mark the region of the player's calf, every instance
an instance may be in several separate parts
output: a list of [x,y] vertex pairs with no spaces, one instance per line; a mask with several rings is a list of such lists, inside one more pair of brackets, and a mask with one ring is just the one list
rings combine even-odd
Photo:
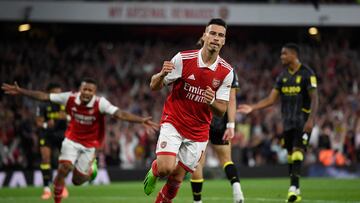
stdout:
[[89,174],[85,174],[81,172],[77,169],[75,168],[73,172],[73,174],[72,183],[76,186],[81,185],[85,182],[89,180],[90,180],[90,178]]
[[63,162],[65,161],[61,162],[58,168],[58,172],[56,178],[55,176],[54,185],[54,199],[55,203],[61,203],[62,195],[65,185],[65,184],[64,180],[73,167],[71,163],[72,162]]

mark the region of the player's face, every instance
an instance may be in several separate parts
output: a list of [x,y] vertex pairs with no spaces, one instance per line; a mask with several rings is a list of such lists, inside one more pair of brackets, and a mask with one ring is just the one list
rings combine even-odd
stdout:
[[291,64],[296,58],[295,52],[287,48],[282,48],[281,53],[280,60],[281,58],[281,63],[285,66],[287,66]]
[[202,38],[204,42],[204,48],[209,50],[211,52],[219,52],[224,44],[225,44],[225,39],[226,31],[225,27],[218,25],[213,24],[208,26],[207,27],[204,34],[203,34]]
[[91,83],[82,82],[81,86],[80,87],[80,99],[82,103],[86,103],[90,102],[93,97],[96,93],[96,85]]

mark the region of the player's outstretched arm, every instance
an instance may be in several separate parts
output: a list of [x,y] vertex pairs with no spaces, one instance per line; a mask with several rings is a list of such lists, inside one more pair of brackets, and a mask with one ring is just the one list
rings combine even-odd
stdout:
[[254,104],[242,104],[238,106],[237,112],[246,114],[251,113],[251,112],[256,110],[261,109],[268,107],[272,105],[277,101],[279,97],[279,93],[278,90],[274,89],[273,89],[268,97],[265,98]]
[[49,101],[49,94],[45,92],[39,91],[30,90],[19,87],[19,86],[16,81],[14,84],[14,85],[3,83],[1,89],[6,93],[4,94],[17,95],[23,95],[31,98],[34,99],[42,101]]
[[159,73],[153,75],[151,79],[150,86],[151,89],[154,90],[158,90],[162,89],[163,85],[163,81],[166,75],[167,75],[172,72],[172,71],[174,68],[174,64],[170,61],[164,61],[162,69]]
[[123,111],[119,109],[119,110],[116,111],[113,116],[118,119],[121,120],[137,123],[140,123],[146,128],[147,132],[152,133],[159,129],[159,124],[156,123],[151,120],[153,118],[151,117],[141,117],[131,113]]

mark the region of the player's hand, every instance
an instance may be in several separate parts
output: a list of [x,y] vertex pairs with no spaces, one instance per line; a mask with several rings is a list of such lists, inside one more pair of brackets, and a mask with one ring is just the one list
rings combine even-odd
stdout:
[[160,74],[163,78],[164,77],[170,73],[171,73],[174,68],[175,68],[174,64],[170,61],[164,61],[162,69],[160,72]]
[[143,120],[142,124],[143,124],[145,128],[147,133],[150,134],[154,134],[155,132],[155,131],[159,130],[160,125],[159,124],[154,122],[150,119],[152,119],[152,117],[144,117]]
[[314,124],[314,123],[313,119],[308,119],[304,126],[303,132],[304,131],[306,133],[310,134],[313,128]]
[[253,110],[252,106],[251,105],[243,104],[241,105],[239,105],[237,109],[237,112],[247,114],[251,113]]
[[4,89],[5,94],[16,95],[20,94],[21,89],[18,85],[17,82],[14,82],[14,85],[6,84],[8,83],[3,83],[1,88],[2,88],[3,91]]
[[212,90],[211,87],[207,86],[205,92],[205,96],[204,94],[205,98],[205,102],[210,105],[212,101],[215,97],[215,91]]
[[234,128],[227,128],[225,131],[222,139],[225,141],[230,141],[234,136],[235,135]]

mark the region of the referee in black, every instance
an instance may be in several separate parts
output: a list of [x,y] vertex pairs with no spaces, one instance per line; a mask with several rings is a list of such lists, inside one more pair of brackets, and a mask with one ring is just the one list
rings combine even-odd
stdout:
[[[54,154],[55,150],[60,150],[64,135],[67,125],[65,109],[65,106],[49,102],[40,104],[37,108],[36,113],[36,123],[38,128],[39,142],[41,156],[41,160],[40,169],[42,173],[44,186],[43,193],[41,198],[45,200],[51,198],[52,194],[50,188],[50,183],[52,179],[52,169],[51,164],[52,160],[51,155]],[[46,91],[50,93],[60,93],[61,89],[60,85],[55,83],[51,83],[47,85]],[[69,196],[67,190],[64,190],[63,195],[65,197]]]
[[273,105],[278,100],[279,96],[281,100],[281,107],[284,129],[283,137],[284,139],[284,144],[288,152],[288,159],[290,182],[290,186],[287,197],[287,202],[301,202],[299,179],[300,178],[301,166],[304,159],[304,155],[314,123],[315,117],[318,107],[317,79],[313,70],[299,61],[300,50],[297,44],[289,43],[282,47],[280,59],[283,65],[286,69],[277,77],[275,85],[268,97],[254,104],[238,106],[238,112],[247,114],[253,111]]

